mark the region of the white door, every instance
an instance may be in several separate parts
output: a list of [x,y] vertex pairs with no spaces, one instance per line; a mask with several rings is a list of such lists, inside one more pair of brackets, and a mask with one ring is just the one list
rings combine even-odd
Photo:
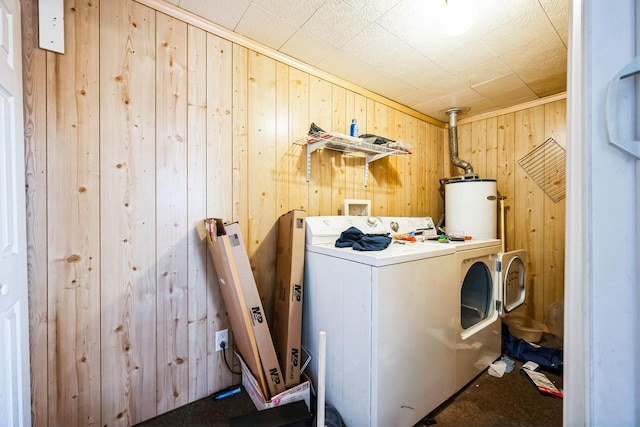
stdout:
[[0,0],[0,415],[0,426],[27,426],[31,425],[30,404],[27,269],[24,148],[23,122],[20,6],[18,0]]

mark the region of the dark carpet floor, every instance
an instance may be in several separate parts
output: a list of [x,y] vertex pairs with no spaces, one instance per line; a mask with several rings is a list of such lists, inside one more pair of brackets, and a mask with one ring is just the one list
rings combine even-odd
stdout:
[[[520,372],[522,362],[516,361],[516,367],[514,371],[499,378],[489,375],[486,370],[467,386],[430,414],[426,414],[425,419],[414,427],[420,427],[432,424],[428,421],[435,421],[435,427],[547,427],[562,426],[562,398],[540,393],[531,381]],[[146,427],[216,426],[223,427],[230,426],[232,418],[257,411],[244,389],[240,394],[221,400],[206,398],[140,424],[137,426]],[[541,370],[561,391],[562,387],[562,376],[547,370]],[[551,347],[555,343],[546,341],[547,345]]]

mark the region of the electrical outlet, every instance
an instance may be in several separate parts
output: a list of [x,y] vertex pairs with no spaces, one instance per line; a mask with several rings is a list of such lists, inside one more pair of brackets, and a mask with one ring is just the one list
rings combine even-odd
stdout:
[[220,330],[216,332],[215,337],[215,345],[216,351],[224,350],[221,346],[221,343],[224,342],[225,344],[225,348],[229,348],[228,331],[229,330],[225,329],[224,330]]

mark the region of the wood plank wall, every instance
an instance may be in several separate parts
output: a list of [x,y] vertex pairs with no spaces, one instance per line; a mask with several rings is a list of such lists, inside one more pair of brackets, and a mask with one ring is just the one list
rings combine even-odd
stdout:
[[[327,80],[130,0],[65,0],[65,55],[38,49],[37,0],[22,0],[24,60],[33,425],[38,426],[85,425],[131,425],[195,400],[241,380],[227,371],[220,352],[214,352],[214,331],[230,327],[212,266],[199,232],[202,219],[211,215],[240,223],[267,315],[271,312],[275,267],[275,227],[278,216],[292,209],[305,209],[309,215],[337,215],[344,198],[370,198],[376,215],[439,215],[443,207],[437,181],[444,173],[444,129],[390,103]],[[372,163],[368,187],[364,187],[364,160],[328,151],[315,152],[312,158],[310,183],[306,181],[306,150],[295,141],[305,136],[311,121],[328,130],[346,132],[352,117],[359,121],[360,131],[403,140],[414,148],[408,158],[386,158]]]

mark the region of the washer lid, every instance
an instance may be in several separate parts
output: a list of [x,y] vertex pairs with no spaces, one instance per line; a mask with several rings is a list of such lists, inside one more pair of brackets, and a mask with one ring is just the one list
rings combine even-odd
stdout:
[[501,307],[501,314],[505,315],[524,303],[526,295],[526,273],[524,260],[525,254],[525,250],[519,250],[498,254],[498,260],[497,275],[501,293],[500,298],[502,302]]

